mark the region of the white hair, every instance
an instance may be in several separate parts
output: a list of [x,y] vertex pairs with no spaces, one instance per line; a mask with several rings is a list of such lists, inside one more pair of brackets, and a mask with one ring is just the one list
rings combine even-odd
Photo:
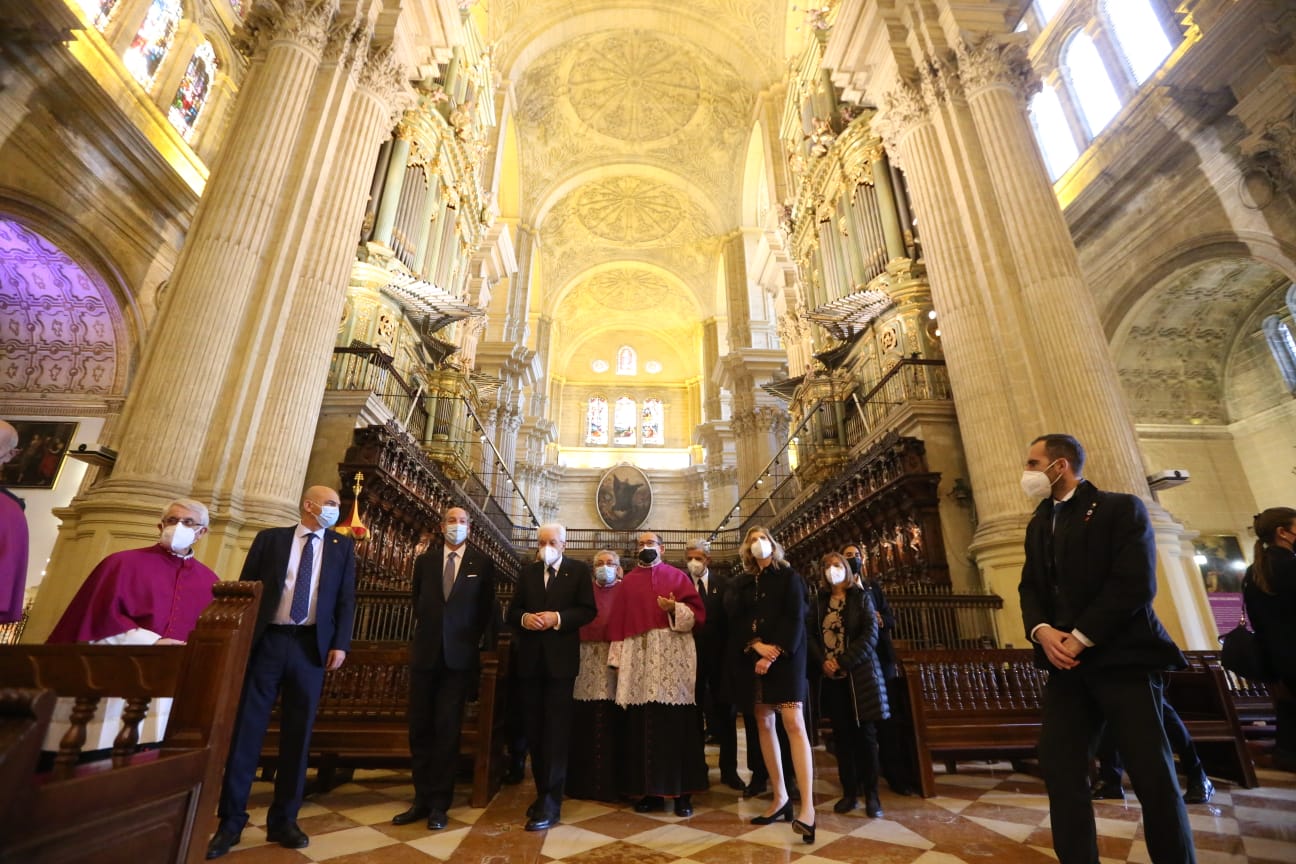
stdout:
[[199,521],[202,526],[207,526],[209,523],[209,512],[207,507],[200,502],[190,499],[176,499],[168,503],[162,512],[160,521],[164,520],[168,511],[173,507],[179,507],[198,514],[200,518]]
[[548,529],[553,531],[556,535],[559,542],[566,543],[566,529],[564,525],[559,523],[553,523],[547,523],[538,527],[537,536]]
[[695,538],[687,542],[685,548],[685,552],[694,551],[699,551],[709,557],[710,555],[710,545],[709,541],[703,538]]

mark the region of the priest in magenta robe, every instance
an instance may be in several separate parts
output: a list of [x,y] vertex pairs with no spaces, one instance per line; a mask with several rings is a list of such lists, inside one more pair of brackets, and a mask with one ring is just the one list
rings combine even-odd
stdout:
[[[193,555],[193,544],[207,532],[208,510],[202,503],[181,498],[168,504],[158,525],[159,541],[147,547],[113,553],[100,562],[85,581],[49,637],[47,643],[85,643],[119,645],[182,645],[212,598],[212,590],[219,576]],[[96,718],[89,724],[84,752],[110,748],[117,733],[124,699],[105,699]],[[171,699],[154,699],[140,728],[140,743],[162,740]],[[66,728],[73,700],[59,699],[44,748],[55,751]]]
[[[22,618],[28,558],[28,529],[24,513],[25,505],[22,499],[14,495],[7,489],[0,487],[0,624],[7,624]],[[19,437],[15,427],[4,421],[0,421],[0,465],[4,465],[20,452],[18,445]]]

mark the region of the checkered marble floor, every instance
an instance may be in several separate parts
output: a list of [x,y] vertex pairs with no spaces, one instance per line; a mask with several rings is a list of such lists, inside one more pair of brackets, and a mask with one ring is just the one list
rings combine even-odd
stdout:
[[[459,864],[763,864],[850,862],[877,864],[971,864],[988,861],[1021,864],[1052,861],[1047,800],[1039,778],[1013,773],[1008,764],[961,764],[957,775],[937,774],[938,797],[925,799],[882,793],[885,819],[869,819],[860,808],[844,817],[831,810],[839,795],[832,756],[816,750],[817,843],[806,846],[787,823],[753,827],[747,820],[770,806],[769,797],[747,800],[718,782],[715,748],[707,748],[712,768],[712,791],[694,798],[695,815],[684,820],[668,814],[637,814],[629,803],[617,806],[573,800],[564,803],[561,824],[542,834],[523,831],[524,812],[534,793],[530,783],[504,787],[485,810],[466,807],[466,790],[459,796],[446,829],[430,833],[422,824],[393,827],[390,818],[407,807],[413,792],[407,772],[358,771],[354,781],[307,800],[299,824],[311,836],[311,846],[298,852],[265,843],[263,825],[271,794],[270,783],[254,785],[252,822],[227,860],[233,864],[287,864],[291,862],[327,861],[331,864],[430,864],[434,859]],[[1289,864],[1296,861],[1296,775],[1261,769],[1261,787],[1248,791],[1217,780],[1217,793],[1211,803],[1188,807],[1201,864]],[[1102,862],[1148,863],[1138,800],[1130,793],[1126,802],[1095,802]]]

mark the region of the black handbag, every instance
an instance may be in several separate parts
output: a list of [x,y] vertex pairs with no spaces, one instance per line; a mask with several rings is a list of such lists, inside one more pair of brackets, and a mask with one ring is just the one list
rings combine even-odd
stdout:
[[1227,670],[1250,681],[1267,683],[1275,681],[1277,677],[1270,670],[1267,658],[1259,639],[1246,625],[1245,611],[1236,627],[1219,638],[1221,646],[1220,657],[1221,665]]

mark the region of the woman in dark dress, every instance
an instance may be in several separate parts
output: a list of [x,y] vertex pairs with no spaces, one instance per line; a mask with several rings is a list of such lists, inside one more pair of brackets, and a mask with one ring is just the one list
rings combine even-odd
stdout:
[[1296,771],[1296,551],[1296,509],[1281,507],[1267,509],[1255,517],[1253,527],[1257,538],[1252,565],[1247,571],[1243,587],[1245,608],[1253,629],[1263,646],[1268,663],[1278,680],[1273,686],[1276,714],[1275,745],[1273,751],[1273,766],[1281,770]]
[[[783,549],[765,528],[755,527],[749,530],[739,551],[746,571],[754,574],[754,590],[748,639],[744,655],[746,663],[739,666],[749,677],[761,748],[773,793],[771,809],[751,820],[753,824],[768,824],[778,820],[793,821],[793,829],[807,843],[813,843],[817,823],[813,800],[812,756],[803,711],[807,691],[806,672],[805,591],[801,577],[785,562]],[[781,718],[789,740],[801,801],[800,819],[793,820],[792,803],[786,789],[776,734],[776,716]]]
[[833,809],[842,815],[856,808],[858,796],[863,795],[867,814],[875,819],[883,815],[878,792],[879,767],[876,722],[889,717],[886,683],[877,652],[878,622],[871,595],[850,578],[846,559],[834,551],[821,558],[822,584],[807,626],[810,658],[814,668],[822,670],[819,689],[821,711],[830,720],[843,796]]

